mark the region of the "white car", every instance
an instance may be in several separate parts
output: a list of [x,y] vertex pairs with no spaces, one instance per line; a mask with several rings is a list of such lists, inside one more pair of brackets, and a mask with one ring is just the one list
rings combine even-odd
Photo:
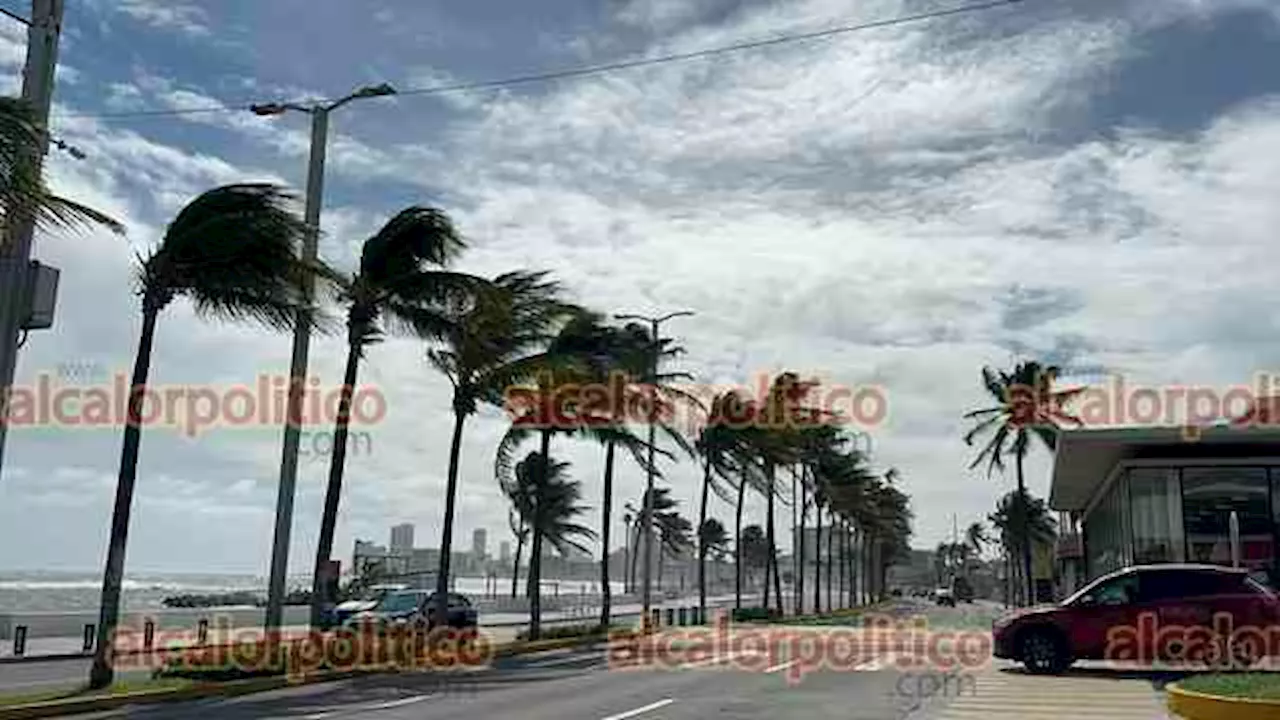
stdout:
[[950,588],[944,587],[935,588],[934,597],[936,604],[941,605],[954,607],[956,604],[956,599],[954,594]]

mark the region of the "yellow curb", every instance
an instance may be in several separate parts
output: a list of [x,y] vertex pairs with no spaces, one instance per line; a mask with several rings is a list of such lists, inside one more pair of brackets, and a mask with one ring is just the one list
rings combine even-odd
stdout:
[[1280,700],[1251,699],[1219,696],[1186,690],[1175,684],[1166,687],[1168,708],[1186,720],[1280,720]]

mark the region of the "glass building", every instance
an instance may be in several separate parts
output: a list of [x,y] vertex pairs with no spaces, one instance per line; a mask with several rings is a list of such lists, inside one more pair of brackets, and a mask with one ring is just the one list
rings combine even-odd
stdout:
[[1061,513],[1063,535],[1058,556],[1062,592],[1069,592],[1095,577],[1128,565],[1170,562],[1188,562],[1227,565],[1232,564],[1230,518],[1234,511],[1239,527],[1241,565],[1251,568],[1257,578],[1275,586],[1280,577],[1276,546],[1280,515],[1280,428],[1215,426],[1201,429],[1194,440],[1179,428],[1139,428],[1063,431],[1056,452],[1049,506]]

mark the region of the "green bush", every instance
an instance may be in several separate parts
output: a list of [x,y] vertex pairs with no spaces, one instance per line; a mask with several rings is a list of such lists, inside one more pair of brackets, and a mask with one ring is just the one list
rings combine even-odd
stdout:
[[[626,633],[632,631],[631,627],[617,625],[605,628],[598,624],[556,625],[542,628],[539,640],[578,638],[603,637],[612,633],[617,634]],[[516,637],[517,641],[528,641],[528,629],[519,632]]]
[[781,614],[775,608],[755,607],[734,608],[731,618],[733,622],[742,622],[765,621],[780,618]]

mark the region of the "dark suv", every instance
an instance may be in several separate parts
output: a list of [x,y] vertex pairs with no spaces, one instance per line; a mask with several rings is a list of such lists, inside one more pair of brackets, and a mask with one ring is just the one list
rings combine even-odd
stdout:
[[478,613],[466,597],[456,593],[448,593],[447,615],[444,623],[438,623],[435,617],[435,593],[422,590],[403,590],[385,595],[374,608],[354,614],[347,622],[348,627],[360,627],[367,623],[383,630],[411,627],[428,629],[443,625],[462,630],[474,630],[478,624]]
[[1011,612],[993,622],[994,656],[1020,661],[1033,673],[1060,673],[1077,660],[1171,661],[1176,662],[1249,665],[1272,652],[1271,636],[1280,626],[1280,598],[1269,588],[1250,578],[1246,570],[1207,565],[1165,564],[1127,568],[1099,578],[1059,604]]

